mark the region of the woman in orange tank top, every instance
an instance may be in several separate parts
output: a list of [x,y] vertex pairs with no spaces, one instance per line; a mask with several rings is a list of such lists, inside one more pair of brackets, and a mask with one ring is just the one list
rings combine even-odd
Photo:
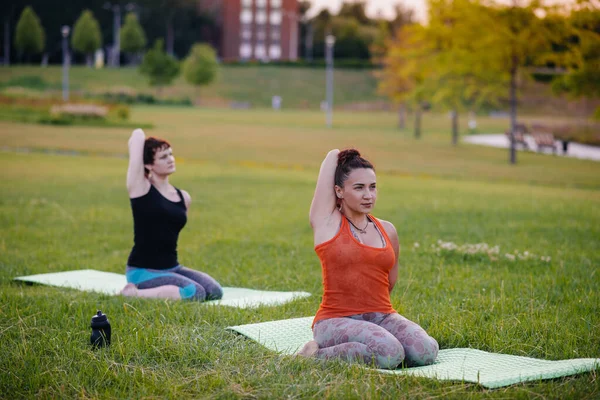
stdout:
[[335,358],[366,363],[374,362],[377,367],[393,369],[402,363],[407,366],[419,366],[431,364],[435,361],[439,348],[437,341],[431,337],[417,324],[401,316],[393,309],[390,299],[390,294],[397,280],[399,246],[396,228],[389,222],[377,219],[370,214],[377,198],[376,175],[372,164],[361,156],[357,150],[331,150],[322,163],[310,211],[310,221],[314,234],[315,250],[321,261],[324,288],[322,301],[313,323],[314,340],[307,343],[297,354],[304,356],[325,359]]

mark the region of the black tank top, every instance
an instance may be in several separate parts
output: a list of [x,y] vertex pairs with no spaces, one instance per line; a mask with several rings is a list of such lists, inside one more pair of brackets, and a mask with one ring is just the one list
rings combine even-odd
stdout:
[[149,192],[141,197],[130,199],[134,223],[134,245],[129,256],[127,264],[134,267],[154,269],[169,269],[178,265],[177,254],[177,243],[179,233],[187,221],[187,211],[181,191],[176,188],[180,201],[174,202],[167,199],[151,184]]

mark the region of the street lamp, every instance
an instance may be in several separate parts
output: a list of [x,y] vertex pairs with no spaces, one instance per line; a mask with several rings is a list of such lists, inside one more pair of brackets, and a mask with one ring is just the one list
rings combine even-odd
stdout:
[[335,37],[329,33],[325,38],[326,52],[326,96],[327,110],[326,121],[327,127],[331,128],[332,124],[333,102],[333,57],[333,53],[335,41]]
[[68,101],[69,97],[69,87],[68,78],[70,59],[69,51],[68,46],[68,38],[70,31],[70,27],[65,25],[61,27],[62,40],[63,62],[63,77],[62,86],[63,92],[62,96],[64,102]]

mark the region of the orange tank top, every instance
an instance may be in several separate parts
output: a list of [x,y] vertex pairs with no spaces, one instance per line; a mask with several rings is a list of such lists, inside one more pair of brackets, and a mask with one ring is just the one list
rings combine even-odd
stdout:
[[321,320],[370,312],[391,313],[395,312],[391,304],[389,292],[389,274],[395,263],[395,254],[385,230],[377,219],[369,215],[385,239],[386,245],[382,248],[371,247],[361,243],[353,236],[346,218],[342,216],[342,222],[338,233],[330,240],[315,246],[315,250],[321,262],[324,291],[321,304],[312,325]]

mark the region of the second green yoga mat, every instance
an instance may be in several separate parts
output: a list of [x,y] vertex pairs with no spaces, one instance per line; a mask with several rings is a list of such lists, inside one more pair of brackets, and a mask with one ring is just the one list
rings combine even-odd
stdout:
[[[441,349],[435,363],[429,366],[394,370],[376,370],[382,373],[404,375],[409,375],[437,379],[478,383],[487,388],[497,388],[522,382],[556,378],[585,372],[600,368],[600,358],[575,359],[552,361],[512,355],[491,353],[470,348]],[[272,350],[285,354],[293,354],[305,343],[313,338],[311,328],[313,317],[299,318],[228,327],[227,329],[237,332],[259,343]]]

